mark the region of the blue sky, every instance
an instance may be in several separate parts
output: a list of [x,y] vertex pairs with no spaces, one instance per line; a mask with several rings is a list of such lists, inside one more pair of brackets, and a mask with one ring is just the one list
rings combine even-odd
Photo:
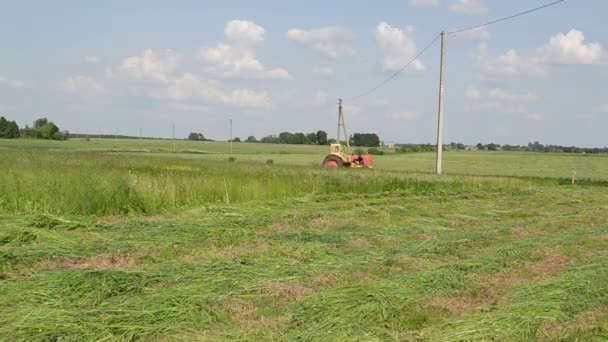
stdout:
[[[243,138],[289,131],[327,130],[332,136],[336,128],[336,101],[344,97],[349,131],[378,132],[384,141],[427,143],[435,140],[439,62],[439,44],[435,44],[415,64],[376,92],[352,102],[353,97],[370,89],[416,55],[438,32],[478,24],[547,3],[539,0],[389,0],[374,4],[368,1],[225,1],[106,1],[94,3],[78,1],[1,1],[0,11],[0,113],[22,125],[44,115],[66,129],[77,132],[138,135],[140,127],[146,136],[170,137],[173,123],[178,136],[185,136],[191,131],[202,132],[207,137],[220,140],[227,138],[229,117],[235,121],[235,134]],[[603,80],[608,79],[608,27],[601,15],[608,12],[608,2],[601,0],[571,0],[540,12],[475,31],[448,36],[445,140],[468,143],[487,142],[525,144],[529,141],[579,146],[607,146],[608,96]]]

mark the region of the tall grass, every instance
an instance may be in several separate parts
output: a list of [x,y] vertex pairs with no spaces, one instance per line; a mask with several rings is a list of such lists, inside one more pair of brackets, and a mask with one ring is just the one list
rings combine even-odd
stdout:
[[288,167],[249,162],[241,163],[229,163],[225,161],[195,160],[86,152],[4,151],[0,166],[0,211],[10,213],[43,213],[94,215],[111,215],[131,213],[157,213],[191,208],[208,203],[226,202],[235,203],[248,201],[281,199],[310,194],[327,194],[380,193],[388,191],[404,191],[412,194],[433,191],[447,191],[453,193],[506,186],[526,182],[518,179],[482,179],[471,177],[449,177],[441,180],[429,175],[406,174],[365,170],[351,170],[329,171],[310,166]]

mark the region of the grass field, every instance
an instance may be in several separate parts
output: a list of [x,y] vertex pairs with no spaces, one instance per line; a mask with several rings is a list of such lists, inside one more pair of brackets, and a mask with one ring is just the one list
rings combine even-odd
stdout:
[[[326,147],[249,144],[234,144],[235,163],[228,163],[228,144],[178,141],[174,154],[172,141],[125,140],[50,142],[30,140],[0,141],[0,341],[159,340],[255,340],[540,341],[605,341],[608,337],[608,156],[451,152],[445,155],[445,176],[432,175],[433,154],[386,155],[378,157],[376,170],[319,170]],[[577,170],[578,184],[569,182],[573,169]]]

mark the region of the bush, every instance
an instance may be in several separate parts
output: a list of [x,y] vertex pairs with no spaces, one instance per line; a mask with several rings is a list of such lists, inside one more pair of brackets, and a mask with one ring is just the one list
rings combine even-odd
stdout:
[[376,148],[370,148],[367,153],[371,155],[384,155],[385,153],[385,152],[380,150]]
[[236,161],[236,158],[234,157],[229,157],[228,160],[228,162],[232,163]]
[[273,165],[274,163],[273,159],[268,159],[267,161],[266,159],[266,164],[269,165]]
[[362,155],[366,154],[365,150],[361,148],[358,148],[354,150],[354,154],[361,155]]

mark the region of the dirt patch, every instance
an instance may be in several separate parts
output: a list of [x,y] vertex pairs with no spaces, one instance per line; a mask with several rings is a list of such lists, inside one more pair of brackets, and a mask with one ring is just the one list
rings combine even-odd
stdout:
[[539,278],[542,279],[555,276],[560,274],[567,266],[570,262],[570,259],[566,257],[558,255],[552,255],[547,252],[541,252],[542,256],[542,260],[538,261],[532,265],[531,270],[535,275],[535,278]]
[[536,237],[547,236],[548,234],[547,232],[537,229],[529,229],[521,227],[512,230],[512,235],[519,240],[523,240]]
[[463,292],[450,296],[433,298],[430,303],[431,306],[448,310],[453,316],[460,316],[468,313],[477,312],[487,308],[496,302],[496,297],[493,293],[489,293],[479,296],[480,295],[474,296],[468,292]]
[[312,220],[311,221],[311,226],[314,228],[325,228],[323,229],[334,227],[335,225],[336,224],[332,221],[326,218],[316,218]]
[[39,263],[37,268],[50,270],[57,269],[68,269],[91,270],[129,270],[138,268],[138,264],[133,256],[129,255],[108,253],[89,258],[74,260],[61,259],[55,260],[46,260]]
[[294,228],[290,225],[285,223],[273,223],[269,228],[268,233],[271,233],[268,235],[271,235],[277,233],[281,233],[290,231]]
[[436,237],[428,234],[417,234],[412,236],[412,239],[418,241],[424,242],[428,242],[436,240]]
[[340,283],[343,278],[339,276],[334,273],[328,273],[315,276],[310,279],[310,285],[316,290],[321,290],[330,288],[335,286]]
[[377,276],[369,273],[360,271],[355,271],[357,272],[352,273],[352,277],[357,280],[361,282],[371,282],[377,280],[378,278]]
[[608,307],[602,307],[585,312],[574,319],[566,322],[547,322],[543,323],[539,331],[539,341],[558,341],[563,339],[568,333],[577,332],[583,332],[595,330],[601,325],[608,315]]
[[235,322],[242,323],[240,324],[250,322],[258,318],[259,315],[257,306],[245,300],[238,298],[231,298],[222,304],[222,308],[228,313]]
[[429,260],[423,258],[413,257],[405,255],[399,255],[396,259],[398,267],[403,270],[410,271],[419,271],[425,268]]
[[261,287],[260,294],[274,296],[283,301],[291,301],[300,299],[310,294],[314,291],[313,288],[301,284],[293,283],[270,283]]

